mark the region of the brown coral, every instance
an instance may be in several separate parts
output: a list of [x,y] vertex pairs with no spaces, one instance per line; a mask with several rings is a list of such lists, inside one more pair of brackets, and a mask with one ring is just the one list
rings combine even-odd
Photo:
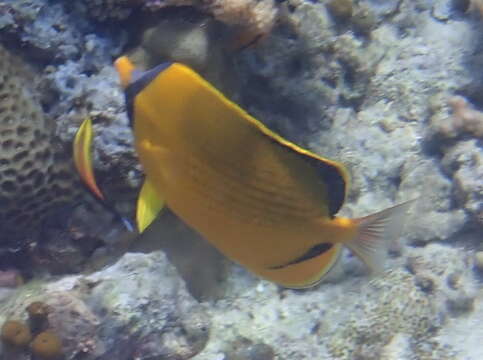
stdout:
[[52,331],[44,331],[35,337],[30,345],[32,353],[39,358],[47,360],[54,359],[59,359],[62,355],[62,343],[60,337]]
[[240,42],[248,40],[249,41],[269,33],[274,25],[277,18],[278,9],[275,4],[274,0],[166,0],[90,0],[86,2],[90,16],[98,21],[113,20],[122,20],[126,18],[131,14],[132,10],[142,5],[142,8],[148,11],[157,11],[169,7],[191,6],[196,9],[211,15],[218,20],[232,27],[238,28],[240,32],[241,36]]
[[32,337],[29,327],[25,324],[19,321],[9,320],[4,323],[1,330],[1,337],[3,342],[12,346],[19,347],[23,347],[28,345]]
[[48,305],[44,303],[39,301],[35,301],[27,306],[26,310],[28,314],[29,318],[29,324],[31,329],[35,334],[47,328],[48,326],[48,317],[49,309]]

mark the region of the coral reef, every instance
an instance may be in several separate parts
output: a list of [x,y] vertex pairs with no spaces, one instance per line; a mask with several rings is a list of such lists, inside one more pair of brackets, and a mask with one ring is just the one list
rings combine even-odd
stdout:
[[77,179],[62,163],[60,152],[56,147],[53,137],[54,129],[53,125],[44,114],[38,99],[30,84],[32,77],[28,72],[20,59],[13,57],[4,48],[0,48],[0,138],[2,149],[0,169],[1,182],[0,189],[0,201],[2,205],[0,212],[0,220],[3,230],[0,245],[15,247],[22,246],[21,241],[34,236],[34,230],[52,210],[60,207],[75,199],[79,196],[76,183]]
[[[103,244],[103,231],[111,222],[112,216],[98,205],[94,204],[81,186],[74,168],[71,153],[56,136],[56,127],[52,119],[44,113],[39,92],[35,85],[39,83],[38,78],[19,57],[12,55],[6,48],[0,47],[0,142],[2,150],[0,157],[0,223],[3,229],[0,239],[0,269],[9,268],[26,270],[29,275],[32,262],[56,273],[79,271],[93,251]],[[8,272],[1,272],[4,280],[12,273]],[[102,224],[97,223],[102,217],[106,221]],[[86,222],[90,217],[91,223]]]
[[203,7],[205,11],[212,14],[217,19],[231,26],[240,26],[243,30],[242,37],[248,40],[242,42],[243,45],[251,43],[251,39],[268,34],[272,29],[277,18],[277,9],[273,0],[261,0],[257,1],[249,0],[207,0]]
[[230,26],[243,28],[244,36],[249,39],[258,36],[268,34],[273,27],[277,18],[277,8],[273,0],[206,0],[202,1],[184,0],[169,0],[165,1],[155,0],[91,0],[86,2],[88,15],[99,21],[112,20],[122,20],[128,17],[134,9],[141,7],[148,11],[155,12],[168,7],[191,6],[213,16],[216,19]]
[[44,359],[49,359],[58,353],[60,343],[65,358],[80,358],[88,360],[104,360],[113,359],[126,360],[136,358],[168,358],[186,360],[192,357],[203,349],[208,339],[210,324],[203,307],[190,296],[183,282],[177,275],[176,271],[161,252],[155,252],[151,254],[127,254],[113,265],[103,270],[87,276],[81,275],[72,276],[57,280],[38,281],[34,284],[20,288],[18,292],[0,303],[0,323],[4,323],[5,319],[25,318],[27,314],[26,309],[44,311],[47,306],[48,329],[37,334],[30,346],[32,352]]
[[461,141],[454,146],[447,150],[442,160],[442,165],[447,172],[453,178],[454,194],[456,202],[462,206],[471,216],[474,222],[483,227],[483,185],[481,181],[483,174],[483,150],[476,139],[471,140]]
[[477,226],[481,226],[482,222],[483,207],[482,203],[483,195],[483,188],[480,179],[483,173],[483,150],[479,144],[479,140],[483,135],[483,114],[471,106],[466,99],[461,96],[449,96],[444,93],[438,93],[431,100],[431,115],[426,133],[426,140],[431,147],[436,149],[442,154],[441,165],[446,174],[453,179],[453,187],[452,192],[456,203],[460,204]]
[[372,288],[368,288],[366,293],[362,295],[360,303],[362,314],[356,313],[338,330],[329,346],[330,353],[337,359],[368,358],[372,356],[378,357],[384,345],[390,342],[397,333],[410,334],[412,341],[416,341],[420,345],[428,339],[441,324],[437,310],[426,294],[415,285],[414,280],[407,272],[395,270],[379,278],[371,283]]
[[[102,260],[122,247],[123,234],[108,218],[77,207],[62,231],[46,231],[35,253],[37,268],[33,280],[15,288],[0,288],[0,324],[13,319],[30,324],[25,308],[36,300],[48,305],[48,328],[60,336],[66,357],[90,360],[172,357],[178,359],[210,360],[219,359],[373,359],[390,360],[429,359],[481,359],[483,304],[481,289],[483,210],[481,124],[481,26],[477,0],[471,1],[474,12],[468,11],[468,1],[434,0],[343,1],[353,6],[340,9],[340,1],[287,0],[276,5],[269,1],[164,1],[92,0],[81,2],[34,0],[3,0],[0,5],[0,41],[35,65],[36,82],[23,75],[13,82],[29,95],[18,112],[12,112],[10,102],[6,113],[15,115],[34,105],[40,120],[55,119],[55,133],[39,130],[68,144],[85,113],[93,117],[96,131],[94,161],[102,188],[129,214],[142,175],[134,154],[121,91],[112,63],[128,42],[154,55],[147,61],[148,67],[163,59],[183,59],[223,88],[222,81],[233,75],[235,86],[223,90],[273,129],[320,154],[346,163],[352,174],[352,188],[342,214],[355,218],[407,199],[418,198],[400,244],[392,244],[388,266],[393,269],[371,281],[358,261],[345,253],[327,282],[310,291],[288,291],[251,276],[236,265],[228,266],[202,246],[199,238],[177,222],[162,222],[151,236],[152,250],[162,246],[187,283],[187,287],[161,252],[127,255],[113,265]],[[184,28],[167,7],[187,5],[217,17],[219,23],[202,17]],[[227,52],[219,36],[238,41],[260,33],[270,32],[272,36],[240,53]],[[56,273],[83,271],[87,259],[92,259],[96,273],[58,278],[40,277],[44,268]],[[1,263],[11,284],[10,267],[24,257],[1,253]],[[16,125],[0,136],[1,140],[19,142]],[[147,32],[137,34],[135,14],[146,20]],[[30,348],[25,347],[17,359],[30,358]],[[191,297],[206,300],[215,292],[217,301],[205,301],[203,305]],[[229,66],[216,62],[228,54]],[[36,327],[33,335],[48,329],[43,325]],[[49,175],[49,164],[40,170]]]

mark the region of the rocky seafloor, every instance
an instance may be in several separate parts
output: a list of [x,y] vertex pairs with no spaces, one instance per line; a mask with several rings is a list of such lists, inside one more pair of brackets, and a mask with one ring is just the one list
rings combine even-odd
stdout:
[[[315,1],[289,0],[282,2],[239,0],[200,1],[56,0],[1,0],[0,5],[0,218],[3,230],[0,236],[0,325],[12,320],[31,327],[1,342],[0,359],[136,359],[165,360],[434,359],[483,359],[483,241],[483,3],[479,0],[405,0]],[[399,243],[392,245],[384,274],[370,275],[362,263],[347,252],[322,284],[307,290],[285,290],[223,259],[169,212],[141,239],[134,240],[81,190],[67,155],[76,129],[87,114],[93,117],[96,131],[94,161],[100,185],[126,216],[131,216],[142,173],[136,158],[113,59],[126,52],[146,67],[169,58],[190,64],[271,128],[315,152],[348,165],[352,180],[350,195],[340,214],[353,218],[417,197]],[[233,48],[234,38],[262,30],[265,36],[253,46]],[[26,309],[33,303],[44,303],[48,311],[40,330]],[[50,331],[48,340],[38,346],[39,331]],[[63,346],[55,352],[56,338]]]

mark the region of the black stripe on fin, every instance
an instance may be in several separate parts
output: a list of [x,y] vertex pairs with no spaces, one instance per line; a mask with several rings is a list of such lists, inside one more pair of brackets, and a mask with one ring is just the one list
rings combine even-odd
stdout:
[[317,174],[327,186],[328,205],[329,215],[332,218],[341,208],[344,202],[346,194],[346,183],[344,175],[337,166],[331,164],[321,159],[302,153],[300,153],[267,135],[274,143],[286,150],[295,152],[298,155],[305,161],[315,170]]
[[136,78],[127,86],[124,93],[125,97],[126,109],[128,115],[129,121],[129,125],[133,128],[134,121],[133,117],[134,111],[134,101],[136,96],[148,85],[157,77],[157,75],[167,69],[172,63],[170,62],[166,62],[160,64],[152,69],[141,73],[137,76],[133,74]]
[[333,217],[341,208],[344,202],[346,194],[346,182],[343,176],[337,167],[313,157],[305,156],[304,159],[315,169],[317,173],[323,180],[326,185],[327,183],[327,194],[329,202],[328,206],[330,217]]
[[308,260],[316,257],[330,250],[333,246],[333,244],[329,243],[321,243],[316,245],[311,248],[304,254],[298,258],[282,265],[275,266],[268,269],[272,270],[276,270],[284,268],[288,266],[297,264]]

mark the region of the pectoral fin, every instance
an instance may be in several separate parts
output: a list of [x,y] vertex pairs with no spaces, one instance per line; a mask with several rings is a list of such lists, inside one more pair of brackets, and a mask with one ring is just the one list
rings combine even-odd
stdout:
[[95,180],[92,163],[92,147],[93,131],[91,118],[87,117],[83,122],[76,133],[73,145],[73,154],[75,166],[79,174],[81,179],[91,192],[100,200],[104,201],[104,197]]
[[146,179],[142,187],[138,198],[136,215],[136,219],[139,233],[142,233],[153,221],[164,206],[164,200],[160,198],[157,192],[152,185],[150,181]]

